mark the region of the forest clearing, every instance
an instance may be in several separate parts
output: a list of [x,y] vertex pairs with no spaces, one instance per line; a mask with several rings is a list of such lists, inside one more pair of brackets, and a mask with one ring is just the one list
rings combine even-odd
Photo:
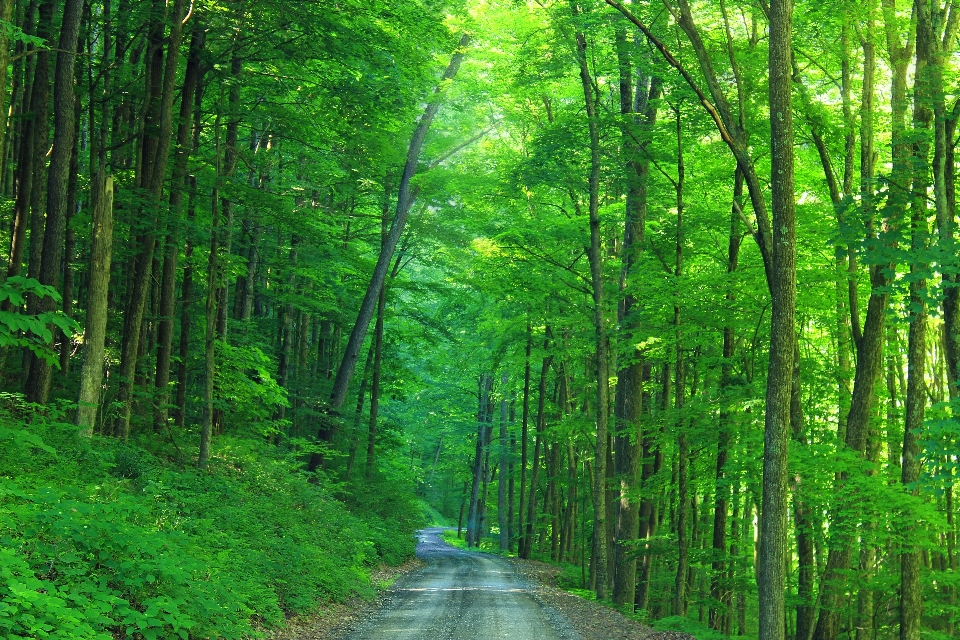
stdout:
[[[372,598],[393,580],[378,577],[413,558],[417,542],[444,551],[392,592],[393,604],[350,638],[503,636],[612,637],[576,617],[616,615],[625,637],[681,637],[774,640],[938,640],[955,636],[960,615],[955,486],[960,449],[960,267],[956,199],[960,74],[960,3],[941,0],[0,0],[0,250],[7,265],[0,275],[0,638],[273,638]],[[537,597],[538,562],[549,564],[551,585],[581,598],[566,611]]]

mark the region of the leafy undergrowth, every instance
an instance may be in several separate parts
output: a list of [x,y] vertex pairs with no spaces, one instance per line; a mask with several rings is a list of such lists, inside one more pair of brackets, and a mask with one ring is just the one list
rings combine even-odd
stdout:
[[414,540],[408,533],[423,523],[423,513],[403,483],[393,479],[352,487],[309,482],[294,454],[249,440],[218,439],[218,456],[205,471],[171,465],[158,451],[157,442],[121,443],[111,438],[78,439],[76,427],[38,413],[11,410],[9,397],[0,412],[0,541],[0,637],[84,639],[237,638],[254,636],[253,626],[281,625],[286,615],[313,611],[323,602],[373,594],[369,572],[380,563],[397,564],[412,555]]

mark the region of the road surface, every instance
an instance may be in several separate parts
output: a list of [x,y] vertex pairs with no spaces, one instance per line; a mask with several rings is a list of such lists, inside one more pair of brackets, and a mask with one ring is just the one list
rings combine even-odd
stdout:
[[426,562],[425,567],[403,578],[392,588],[386,606],[345,636],[343,640],[463,640],[477,638],[508,638],[512,640],[580,640],[578,636],[559,612],[537,602],[533,595],[533,588],[516,575],[507,561],[489,554],[461,551],[440,540],[440,527],[420,531],[416,555]]

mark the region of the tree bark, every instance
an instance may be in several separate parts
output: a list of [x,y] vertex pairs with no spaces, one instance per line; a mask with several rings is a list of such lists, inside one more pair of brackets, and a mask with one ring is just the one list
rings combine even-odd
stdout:
[[506,395],[506,388],[508,380],[507,374],[503,373],[501,377],[499,428],[498,438],[499,442],[499,466],[498,489],[498,500],[497,507],[498,511],[499,545],[501,552],[506,552],[510,545],[507,492],[508,485],[511,475],[508,470],[509,466],[508,435],[508,409]]
[[[607,579],[606,472],[607,463],[609,395],[608,382],[608,338],[605,324],[602,268],[603,250],[599,214],[600,140],[593,85],[587,60],[587,43],[583,32],[577,31],[576,35],[577,57],[589,131],[591,161],[588,181],[590,241],[587,252],[590,265],[595,340],[596,416],[596,435],[593,470],[594,480],[592,492],[594,513],[592,552],[592,561],[596,568],[596,596],[599,601],[607,598]],[[570,8],[575,19],[580,13],[576,0],[570,0]]]
[[[553,359],[553,355],[545,355],[542,363],[538,386],[538,408],[534,452],[531,463],[529,497],[527,503],[524,543],[521,547],[520,558],[529,559],[532,554],[536,521],[536,498],[539,470],[539,462],[543,441],[543,436],[546,426],[545,404],[546,396],[547,377]],[[545,352],[549,347],[549,337],[550,331],[548,327],[543,347]]]
[[794,359],[796,347],[795,318],[796,292],[796,247],[792,110],[791,100],[792,0],[773,0],[770,5],[769,79],[769,97],[771,120],[771,173],[773,221],[772,270],[769,280],[772,302],[770,359],[767,383],[763,465],[763,486],[761,520],[761,545],[758,577],[759,599],[759,639],[764,640],[784,640],[785,601],[787,546],[787,456],[791,419]]
[[77,424],[81,429],[81,436],[92,437],[99,407],[104,361],[104,349],[107,319],[107,303],[112,253],[113,213],[113,179],[99,172],[93,180],[93,217],[88,280],[87,307],[85,325],[83,360],[80,378],[80,390],[78,403]]
[[191,145],[193,104],[200,77],[200,55],[204,45],[205,33],[203,29],[197,28],[193,30],[181,98],[172,181],[170,192],[171,231],[166,236],[163,261],[161,292],[159,304],[158,345],[155,381],[156,403],[154,414],[154,429],[158,430],[166,426],[169,414],[170,389],[169,389],[176,304],[175,286],[179,252],[179,242],[184,192],[189,189],[188,162],[192,150]]
[[[464,33],[439,84],[434,92],[435,97],[430,100],[414,131],[407,153],[406,161],[399,188],[396,212],[387,238],[384,242],[347,345],[333,385],[330,402],[331,408],[336,411],[342,407],[357,360],[361,348],[391,261],[407,220],[413,200],[410,182],[416,172],[422,147],[431,124],[441,105],[439,97],[457,74],[470,41],[470,36]],[[309,464],[310,470],[314,470],[321,462],[319,455],[314,453]],[[323,438],[324,432],[317,436]]]

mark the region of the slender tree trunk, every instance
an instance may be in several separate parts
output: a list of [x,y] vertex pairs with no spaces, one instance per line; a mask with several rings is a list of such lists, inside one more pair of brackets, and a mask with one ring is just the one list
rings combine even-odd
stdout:
[[[727,563],[727,520],[729,491],[726,485],[726,467],[733,430],[730,411],[724,407],[720,412],[715,478],[715,494],[713,536],[712,542],[714,558],[712,565],[711,598],[717,604],[711,608],[709,616],[710,627],[723,632],[727,628],[731,613],[730,584],[725,578]],[[742,236],[740,230],[738,210],[741,210],[743,191],[742,174],[737,169],[734,181],[734,202],[731,212],[728,240],[727,275],[732,276],[737,270]],[[725,403],[729,401],[725,396],[733,391],[733,360],[736,348],[734,324],[729,317],[723,330],[723,338],[720,389],[721,401]],[[728,307],[732,308],[735,301],[735,293],[731,282],[725,296]]]
[[[8,277],[21,275],[28,227],[39,248],[42,228],[37,226],[38,220],[42,222],[42,215],[34,206],[34,191],[40,188],[45,164],[42,159],[47,150],[47,121],[49,110],[49,50],[45,47],[38,48],[32,44],[26,50],[34,60],[32,76],[25,81],[31,91],[25,93],[24,114],[30,114],[23,124],[16,173],[16,196],[14,208],[14,221],[7,272]],[[36,37],[46,40],[50,39],[53,25],[53,0],[41,1],[37,9]],[[31,216],[32,208],[36,215]]]
[[[673,599],[673,616],[687,616],[687,576],[689,568],[689,550],[690,542],[688,536],[689,502],[688,491],[689,469],[688,461],[689,451],[684,403],[686,392],[686,370],[684,356],[682,317],[680,303],[680,289],[683,272],[683,254],[684,232],[683,228],[685,171],[682,140],[682,125],[680,107],[675,106],[676,139],[678,144],[677,161],[678,178],[675,184],[677,215],[674,274],[677,289],[674,293],[674,328],[676,365],[675,388],[675,423],[678,441],[677,524],[678,546],[678,558]],[[696,529],[696,516],[693,520]]]
[[499,461],[498,500],[497,507],[498,511],[499,545],[501,552],[506,552],[509,548],[510,544],[507,496],[507,490],[510,477],[508,470],[509,466],[508,435],[508,409],[506,395],[506,388],[508,381],[507,373],[503,373],[501,377],[499,428]]
[[107,319],[107,301],[112,253],[113,221],[113,179],[98,171],[93,182],[93,214],[88,283],[86,325],[78,404],[77,423],[81,428],[81,435],[88,437],[92,436],[99,407],[104,363],[104,349]]
[[481,485],[484,484],[485,471],[484,456],[486,452],[486,445],[489,416],[488,411],[488,399],[492,389],[492,377],[488,374],[482,374],[479,380],[478,391],[478,427],[477,440],[473,470],[473,480],[470,497],[467,528],[467,546],[478,546],[482,532],[482,500]]
[[[193,272],[192,259],[194,248],[192,240],[188,237],[185,248],[184,256],[186,261],[181,288],[181,311],[176,394],[175,407],[175,424],[179,427],[183,427],[185,423],[186,411],[187,370],[189,351],[190,330],[192,325],[192,316],[191,311],[193,291]],[[188,197],[187,218],[189,222],[194,222],[195,215],[196,179],[190,175],[187,179]]]
[[[596,568],[596,596],[599,601],[607,598],[607,579],[606,473],[608,437],[607,428],[609,404],[608,373],[608,338],[605,325],[602,268],[603,250],[599,214],[600,148],[599,125],[596,110],[593,84],[587,59],[587,43],[583,33],[576,32],[577,56],[590,137],[591,162],[588,182],[589,206],[590,243],[588,248],[594,309],[593,313],[596,351],[595,360],[597,388],[596,393],[596,442],[595,446],[593,499],[594,517],[592,558]],[[570,0],[571,11],[576,18],[580,12],[576,0]]]
[[[423,143],[433,120],[441,104],[439,96],[456,76],[471,38],[464,33],[435,92],[434,98],[428,101],[427,106],[416,127],[408,149],[406,161],[399,188],[396,212],[387,238],[383,245],[362,303],[334,382],[330,403],[331,408],[336,412],[343,405],[360,350],[364,341],[381,290],[391,261],[410,212],[414,193],[411,189],[410,182],[416,172]],[[310,459],[309,469],[314,471],[321,461],[320,455],[314,454]],[[321,433],[317,436],[322,439],[325,434]]]
[[[149,194],[151,202],[159,204],[162,195],[173,131],[173,108],[180,44],[186,7],[185,0],[176,0],[173,7],[170,32],[166,39],[167,53],[165,61],[163,55],[164,31],[162,3],[154,2],[154,21],[151,27],[146,79],[147,92],[141,129],[141,141],[136,182]],[[135,261],[124,322],[118,401],[121,407],[115,426],[115,434],[125,439],[129,436],[133,397],[133,388],[141,344],[142,324],[150,285],[157,239],[156,235],[158,219],[156,214],[147,215],[146,225],[138,239],[141,250]]]
[[527,547],[526,520],[527,490],[528,441],[530,382],[531,375],[532,329],[529,318],[527,322],[524,373],[524,382],[522,404],[521,431],[520,495],[520,501],[518,513],[518,556],[523,558]]
[[172,180],[173,186],[170,191],[171,230],[167,235],[164,250],[161,291],[159,306],[158,348],[155,379],[156,403],[154,414],[154,429],[159,430],[168,423],[170,392],[169,388],[176,303],[175,286],[179,252],[179,228],[182,216],[183,193],[190,187],[187,176],[191,145],[193,103],[199,82],[200,68],[200,54],[204,46],[204,29],[197,28],[193,31],[182,93]]
[[360,441],[360,424],[363,412],[363,408],[374,355],[374,349],[372,345],[368,350],[361,379],[357,403],[354,415],[354,420],[351,438],[351,443],[345,473],[345,478],[349,481],[355,463],[356,455]]
[[792,0],[772,0],[770,5],[769,96],[771,119],[771,171],[773,219],[772,266],[770,284],[772,303],[770,359],[767,383],[763,465],[763,486],[761,520],[761,547],[759,563],[759,639],[764,640],[784,640],[787,540],[787,453],[791,420],[791,400],[796,343],[795,324],[796,284],[796,247],[792,107],[791,102]]
[[[536,520],[536,508],[537,502],[536,498],[539,470],[539,462],[543,441],[543,435],[546,428],[546,421],[545,408],[547,377],[553,359],[553,355],[548,355],[543,358],[538,386],[538,402],[535,446],[531,464],[531,474],[529,493],[527,504],[526,529],[524,538],[525,544],[520,557],[528,560],[532,554]],[[549,348],[549,326],[547,332],[548,337],[544,341],[544,352]]]
[[372,370],[371,399],[367,441],[366,476],[369,480],[374,471],[375,461],[378,413],[380,395],[385,308],[386,298],[386,287],[384,282],[384,286],[380,293],[378,300],[374,339],[374,360]]

